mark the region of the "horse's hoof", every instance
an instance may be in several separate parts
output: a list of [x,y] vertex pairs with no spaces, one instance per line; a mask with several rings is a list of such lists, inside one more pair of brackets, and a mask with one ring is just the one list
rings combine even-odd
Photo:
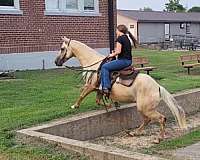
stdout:
[[136,137],[143,136],[147,134],[143,131],[145,130],[134,130],[136,131],[132,132],[132,135]]
[[120,104],[118,102],[114,102],[114,107],[115,105],[116,110],[120,109]]
[[76,105],[72,105],[71,108],[71,109],[75,109],[80,107]]
[[157,138],[152,142],[155,144],[160,144],[161,140],[162,141],[164,140],[161,138]]
[[133,132],[132,135],[136,137],[142,136],[142,133],[137,132]]
[[153,141],[154,144],[159,144],[160,143],[160,139],[158,138],[154,140]]
[[126,136],[133,137],[135,136],[130,132],[132,131],[127,131],[129,130],[126,131],[124,132],[128,135]]

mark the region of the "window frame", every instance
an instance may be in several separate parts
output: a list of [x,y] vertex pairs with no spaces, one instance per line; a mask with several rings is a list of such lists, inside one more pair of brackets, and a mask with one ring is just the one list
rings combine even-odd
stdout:
[[20,0],[14,0],[14,6],[0,6],[0,14],[20,14],[20,15],[24,13],[20,10]]
[[186,34],[191,34],[191,22],[187,22],[186,25]]
[[77,16],[101,16],[101,14],[99,12],[99,0],[94,0],[94,10],[84,10],[84,0],[78,0],[78,9],[68,9],[64,6],[66,6],[66,0],[58,0],[59,2],[58,1],[59,5],[59,8],[57,9],[49,9],[47,8],[47,4],[49,0],[45,0],[45,15],[60,15]]
[[181,22],[180,25],[180,29],[185,29],[185,25],[187,25],[183,22]]

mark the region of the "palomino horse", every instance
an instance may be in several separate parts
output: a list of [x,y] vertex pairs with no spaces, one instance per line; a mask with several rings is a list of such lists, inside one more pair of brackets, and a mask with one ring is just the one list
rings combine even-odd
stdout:
[[[116,102],[131,103],[136,102],[137,106],[137,109],[141,114],[144,120],[140,127],[137,129],[137,133],[140,133],[149,122],[153,120],[160,122],[160,139],[163,139],[165,134],[165,126],[166,120],[165,116],[155,110],[162,98],[167,105],[173,114],[177,121],[181,129],[185,129],[186,125],[185,112],[178,104],[171,94],[163,87],[158,84],[155,80],[148,75],[140,73],[136,78],[133,84],[129,87],[124,86],[120,84],[116,83],[113,85],[110,96],[111,99]],[[97,70],[101,62],[105,57],[104,55],[98,54],[95,50],[80,42],[73,40],[68,39],[64,36],[62,45],[58,55],[55,61],[57,66],[61,66],[68,60],[73,57],[78,59],[82,67],[86,70]],[[80,104],[85,97],[91,92],[96,90],[97,78],[97,73],[93,73],[89,84],[86,77],[86,83],[83,88],[80,96],[76,102],[71,108],[79,108]]]

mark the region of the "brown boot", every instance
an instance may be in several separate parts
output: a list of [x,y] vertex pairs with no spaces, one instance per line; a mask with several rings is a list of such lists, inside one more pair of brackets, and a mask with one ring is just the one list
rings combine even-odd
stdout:
[[108,89],[103,89],[103,94],[105,97],[109,97],[110,95],[110,90]]

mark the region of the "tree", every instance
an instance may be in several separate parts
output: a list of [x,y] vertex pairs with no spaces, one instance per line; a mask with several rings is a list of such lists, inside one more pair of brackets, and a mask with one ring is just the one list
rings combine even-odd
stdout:
[[200,12],[200,7],[196,6],[192,7],[192,8],[187,11],[189,12]]
[[154,10],[149,7],[144,7],[143,9],[141,8],[138,10],[143,11],[152,11]]
[[165,7],[168,12],[170,11],[175,12],[185,12],[186,11],[186,7],[185,9],[184,7],[181,3],[180,5],[180,0],[169,0],[169,3],[167,3],[166,2]]
[[143,11],[152,11],[154,10],[149,7],[145,7],[144,6]]

